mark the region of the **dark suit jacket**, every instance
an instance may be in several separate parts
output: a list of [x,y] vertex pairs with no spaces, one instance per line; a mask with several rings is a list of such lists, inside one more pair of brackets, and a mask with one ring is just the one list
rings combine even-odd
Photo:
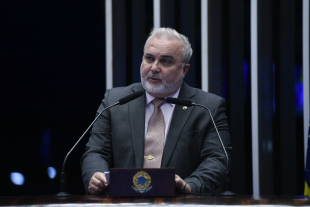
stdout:
[[[195,191],[196,185],[198,190],[205,181],[207,183],[206,188],[202,187],[204,191],[219,188],[224,182],[227,169],[227,160],[220,142],[207,110],[200,107],[189,107],[184,111],[181,106],[176,105],[174,111],[164,149],[161,166],[163,168],[174,167],[176,172],[181,178],[190,183],[192,190]],[[95,172],[100,172],[109,171],[109,168],[142,168],[143,164],[145,131],[145,105],[146,99],[144,95],[126,104],[116,106],[104,112],[93,126],[90,139],[86,146],[86,151],[81,160],[83,182],[86,190],[86,193],[91,178]],[[220,97],[189,86],[183,83],[179,94],[179,98],[192,100],[194,102],[207,106],[211,112],[229,156],[231,151],[229,132],[225,110],[226,101]],[[116,102],[121,98],[139,90],[144,90],[140,82],[127,87],[115,88],[106,91],[105,96],[96,114],[104,108]]]

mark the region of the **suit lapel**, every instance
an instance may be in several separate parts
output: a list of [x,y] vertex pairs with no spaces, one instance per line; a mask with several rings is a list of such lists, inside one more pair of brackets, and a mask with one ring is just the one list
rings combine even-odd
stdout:
[[[143,157],[144,147],[145,121],[145,98],[146,100],[145,94],[140,97],[128,103],[129,117],[130,119],[131,135],[133,146],[133,150],[136,166],[136,168],[142,168],[143,166]],[[141,85],[140,85],[133,89],[133,93],[134,92],[141,90],[145,91],[144,90]]]
[[[166,167],[172,155],[175,148],[181,132],[183,128],[193,109],[193,107],[189,107],[185,110],[182,110],[183,106],[177,105],[176,105],[174,110],[173,115],[170,126],[164,149],[161,167],[164,168]],[[190,99],[194,102],[194,92],[191,87],[190,87],[184,83],[183,82],[178,98],[185,99]]]

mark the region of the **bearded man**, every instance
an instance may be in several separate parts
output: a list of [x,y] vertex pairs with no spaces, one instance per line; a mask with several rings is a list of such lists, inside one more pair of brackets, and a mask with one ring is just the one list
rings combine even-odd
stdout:
[[141,83],[136,83],[126,87],[113,88],[106,91],[105,96],[98,110],[97,114],[104,108],[116,102],[123,97],[141,90],[145,91],[144,95],[128,103],[114,107],[104,112],[93,126],[90,138],[86,146],[86,150],[81,160],[82,174],[85,189],[88,194],[100,194],[106,191],[108,184],[104,173],[111,168],[175,168],[175,179],[176,187],[189,192],[201,191],[208,192],[219,189],[223,184],[226,174],[232,164],[228,161],[216,131],[207,110],[197,107],[186,108],[165,102],[166,97],[186,99],[209,107],[227,152],[229,158],[231,154],[231,149],[228,124],[225,112],[226,103],[224,99],[213,94],[188,86],[183,80],[190,67],[189,63],[192,53],[191,45],[185,36],[170,28],[156,28],[151,32],[145,44],[140,71],[141,75]]

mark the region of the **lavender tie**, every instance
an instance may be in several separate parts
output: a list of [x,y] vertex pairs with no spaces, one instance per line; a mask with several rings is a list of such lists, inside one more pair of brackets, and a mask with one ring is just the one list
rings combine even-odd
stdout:
[[163,114],[160,108],[165,102],[165,99],[161,99],[155,98],[152,102],[154,106],[154,111],[148,122],[148,129],[145,141],[144,155],[144,159],[143,168],[160,168],[161,164],[162,157],[164,144],[165,134],[165,124]]

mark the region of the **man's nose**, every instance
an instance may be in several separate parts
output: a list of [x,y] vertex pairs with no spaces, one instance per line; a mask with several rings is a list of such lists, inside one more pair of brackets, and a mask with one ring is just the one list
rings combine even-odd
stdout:
[[152,65],[151,70],[154,71],[158,72],[160,69],[159,63],[157,59],[156,61],[154,61]]

